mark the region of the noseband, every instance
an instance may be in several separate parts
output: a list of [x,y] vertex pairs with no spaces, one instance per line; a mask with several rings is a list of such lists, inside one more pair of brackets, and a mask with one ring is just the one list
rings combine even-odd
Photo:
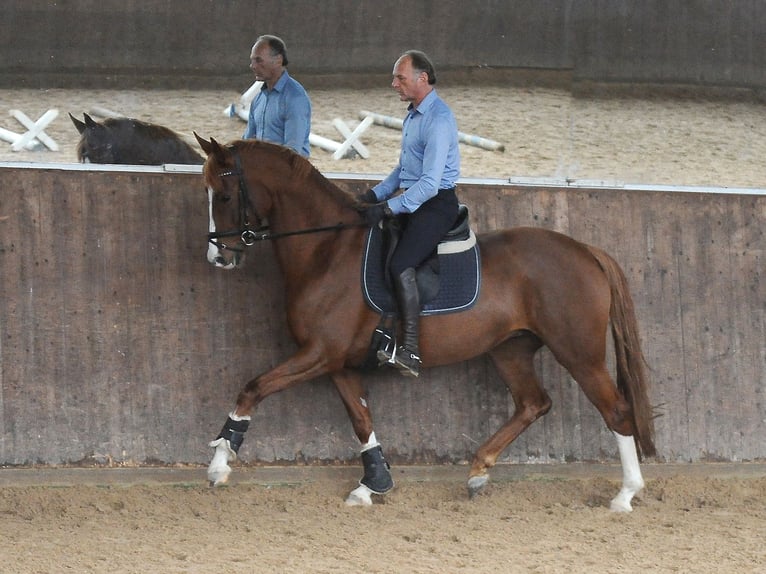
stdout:
[[[272,240],[288,236],[338,230],[365,226],[365,223],[351,224],[339,223],[335,225],[319,227],[276,233],[271,233],[268,225],[264,224],[251,203],[248,189],[241,166],[240,157],[236,150],[232,150],[235,160],[235,168],[231,170],[220,173],[219,177],[237,176],[239,186],[239,230],[208,233],[208,241],[220,250],[225,250],[237,252],[244,252],[244,247],[234,246],[229,246],[219,240],[229,237],[239,237],[245,247],[253,245],[256,241]],[[247,211],[250,206],[256,219],[256,226],[252,229]]]

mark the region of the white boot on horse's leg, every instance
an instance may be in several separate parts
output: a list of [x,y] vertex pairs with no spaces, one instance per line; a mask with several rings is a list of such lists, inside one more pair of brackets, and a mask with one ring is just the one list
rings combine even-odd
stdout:
[[619,453],[623,471],[623,483],[621,489],[618,494],[611,502],[610,509],[615,512],[632,512],[632,507],[631,502],[634,496],[643,489],[644,483],[639,464],[634,438],[623,436],[615,432],[614,434],[617,439]]
[[228,463],[236,460],[237,455],[230,447],[229,441],[223,438],[219,438],[208,444],[215,449],[213,457],[207,471],[207,475],[210,486],[218,486],[226,483],[232,470]]

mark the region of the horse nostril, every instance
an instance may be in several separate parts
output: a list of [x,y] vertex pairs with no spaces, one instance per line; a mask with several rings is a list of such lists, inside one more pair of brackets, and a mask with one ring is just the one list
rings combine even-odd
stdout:
[[214,262],[217,266],[226,266],[227,264],[226,259],[221,255],[219,255],[215,257]]

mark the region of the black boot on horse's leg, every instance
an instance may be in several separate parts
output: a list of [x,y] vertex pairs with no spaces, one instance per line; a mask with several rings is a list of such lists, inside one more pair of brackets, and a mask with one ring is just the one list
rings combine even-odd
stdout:
[[421,363],[419,352],[419,325],[421,308],[416,278],[416,272],[414,268],[408,268],[395,278],[396,292],[403,336],[402,344],[398,347],[394,356],[395,365],[405,375],[417,377],[419,373],[419,367]]
[[394,485],[389,466],[382,453],[382,447],[379,445],[362,453],[362,459],[364,467],[364,477],[360,480],[360,484],[365,485],[373,494],[383,494],[391,489]]

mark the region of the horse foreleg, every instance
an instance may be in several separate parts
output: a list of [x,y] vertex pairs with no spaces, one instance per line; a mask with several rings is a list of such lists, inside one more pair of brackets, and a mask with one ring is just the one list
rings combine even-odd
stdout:
[[209,446],[214,448],[214,454],[207,472],[208,480],[211,486],[217,486],[226,483],[232,470],[228,463],[236,460],[238,451],[244,439],[244,434],[250,424],[250,415],[240,416],[232,411],[215,441],[209,442]]
[[639,461],[635,444],[634,438],[630,436],[624,436],[614,432],[618,445],[619,454],[623,472],[623,482],[621,490],[618,494],[611,502],[610,509],[615,512],[632,512],[631,500],[644,486],[644,482],[640,468]]
[[364,475],[359,484],[347,497],[346,504],[352,506],[367,506],[372,504],[372,495],[383,495],[394,487],[389,466],[383,455],[381,446],[376,437],[372,427],[372,418],[368,404],[367,395],[361,383],[361,376],[355,371],[343,370],[330,375],[344,403],[355,433],[361,444],[361,456],[364,468]]
[[209,444],[215,451],[207,472],[208,479],[212,487],[226,483],[232,470],[228,463],[236,460],[239,449],[243,442],[245,433],[249,426],[253,409],[268,396],[294,385],[326,374],[327,370],[325,355],[320,349],[303,348],[291,358],[269,371],[250,381],[239,394],[236,408],[228,417],[217,437]]

